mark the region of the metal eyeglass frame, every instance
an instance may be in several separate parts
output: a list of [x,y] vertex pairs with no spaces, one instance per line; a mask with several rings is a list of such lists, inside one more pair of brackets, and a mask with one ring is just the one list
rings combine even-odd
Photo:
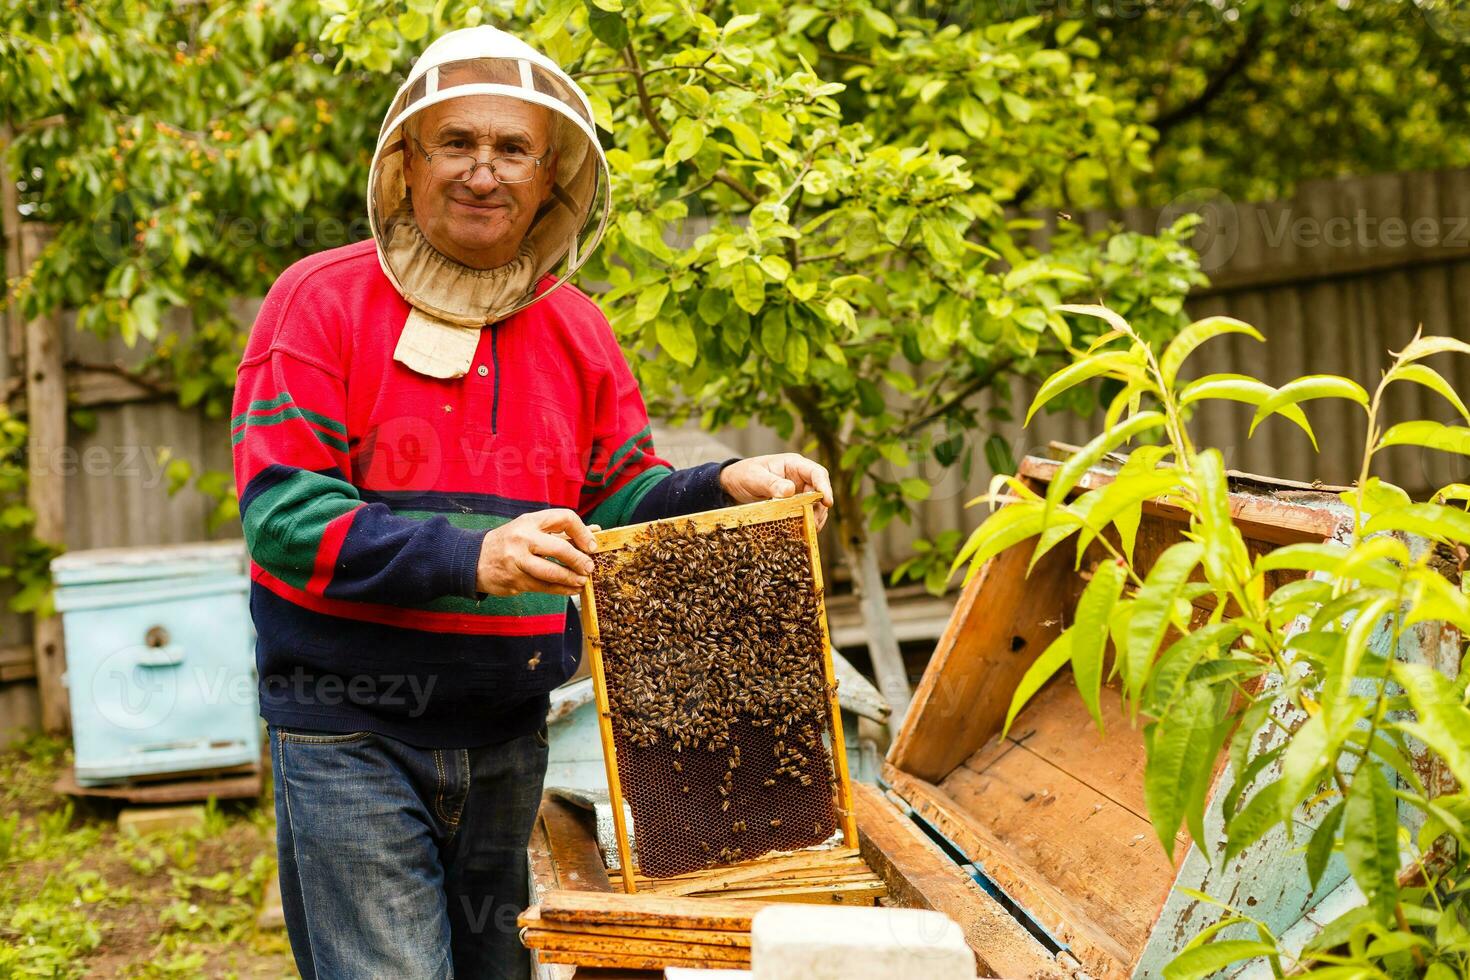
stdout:
[[[429,153],[416,136],[409,136],[430,166],[430,173],[437,179],[448,182],[467,183],[472,179],[480,167],[487,167],[495,180],[500,183],[516,184],[529,182],[535,179],[544,160],[552,154],[554,146],[538,157],[528,157],[535,165],[531,175],[523,179],[509,180],[502,178],[495,170],[496,161],[510,159],[504,156],[493,157],[488,161],[480,161],[476,154],[443,151]],[[442,177],[433,171],[433,160],[436,156],[440,157],[453,156],[469,157],[473,162],[463,178]]]

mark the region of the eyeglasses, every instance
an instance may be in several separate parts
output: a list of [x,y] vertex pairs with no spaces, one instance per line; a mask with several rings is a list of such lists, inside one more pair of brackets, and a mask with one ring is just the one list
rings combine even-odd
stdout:
[[520,183],[532,180],[546,158],[552,154],[550,149],[539,157],[523,154],[492,157],[488,162],[481,162],[476,155],[450,152],[428,152],[416,137],[410,137],[429,165],[431,174],[438,179],[453,182],[469,182],[480,166],[486,166],[499,183]]

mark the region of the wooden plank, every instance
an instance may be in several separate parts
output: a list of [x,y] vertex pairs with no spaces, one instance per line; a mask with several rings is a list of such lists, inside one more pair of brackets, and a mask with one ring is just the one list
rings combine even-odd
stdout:
[[753,916],[770,903],[716,899],[687,900],[682,898],[613,892],[599,893],[559,890],[548,892],[541,900],[539,914],[543,919],[570,923],[619,924],[701,929],[723,931],[749,931]]
[[821,499],[821,492],[812,491],[785,498],[779,498],[695,513],[661,521],[645,522],[594,532],[598,553],[619,550],[637,542],[653,523],[668,523],[682,528],[692,524],[697,531],[704,532],[722,528],[730,528],[800,516],[808,506]]
[[581,953],[690,960],[716,965],[735,967],[749,965],[750,953],[748,948],[686,942],[672,942],[596,934],[584,934],[534,929],[528,929],[521,934],[521,941],[525,946],[546,952]]
[[1028,668],[1062,629],[1075,577],[1067,548],[1052,549],[1027,577],[1032,548],[1026,542],[1006,550],[986,564],[965,589],[918,687],[909,713],[886,758],[896,769],[937,783],[1001,729],[1013,691]]
[[[676,879],[648,879],[640,876],[637,880],[640,885],[651,885],[664,894],[685,894],[716,889],[753,881],[761,881],[780,878],[787,872],[803,869],[831,869],[836,862],[826,857],[824,852],[802,853],[767,860],[763,859],[686,875]],[[856,850],[847,850],[846,862],[859,861]]]
[[53,790],[60,794],[116,799],[136,803],[172,803],[201,801],[212,797],[218,800],[231,799],[258,798],[262,791],[262,777],[258,769],[250,774],[210,779],[197,779],[139,784],[125,784],[95,787],[84,787],[77,783],[73,769],[68,769],[53,783]]
[[558,885],[561,889],[610,893],[612,885],[597,844],[592,815],[559,798],[543,797],[540,818]]
[[627,824],[617,760],[605,671],[602,659],[600,634],[598,626],[593,579],[589,575],[585,581],[580,609],[585,645],[591,665],[600,738],[609,790],[609,798],[619,858],[619,865],[624,891],[630,895],[636,891]]
[[1095,977],[1119,975],[1130,952],[1089,919],[1083,906],[1043,877],[1030,871],[1020,852],[961,809],[942,789],[889,767],[885,767],[885,777],[903,799],[961,849],[968,859],[980,866],[995,883],[1073,953]]
[[949,916],[961,927],[972,950],[976,953],[978,970],[982,976],[1025,977],[1040,980],[1061,980],[1066,976],[1049,953],[1007,910],[982,890],[875,787],[861,783],[855,789],[860,843],[865,860],[884,878],[891,904],[906,908],[933,910]]
[[[1132,725],[1117,689],[1104,685],[1099,701],[1106,734],[1099,732],[1075,687],[1070,671],[1064,671],[1046,685],[1018,715],[1007,742],[1084,784],[1097,793],[1147,821],[1148,815],[1143,790],[1145,751],[1141,732]],[[965,766],[978,774],[983,774],[989,762],[982,751],[966,761]],[[998,743],[993,741],[986,747],[993,752]]]
[[566,924],[542,918],[538,908],[530,908],[517,919],[519,927],[540,930],[639,939],[695,943],[750,948],[752,935],[747,931],[733,930],[716,930],[647,926],[609,925],[590,923]]
[[1131,954],[1141,949],[1151,923],[1168,892],[1174,868],[1158,844],[1148,818],[1130,811],[1022,747],[1002,754],[979,773],[963,765],[937,786],[960,812],[1005,842],[1017,861],[1009,869],[1017,875],[1035,875],[1069,896],[1086,918]]
[[[542,962],[556,964],[573,964],[577,966],[614,970],[660,971],[669,966],[680,966],[701,969],[711,968],[712,964],[707,960],[673,957],[646,956],[618,953],[575,952],[552,950],[538,950],[537,954]],[[589,976],[580,968],[575,975],[581,977]],[[649,977],[657,977],[658,973],[650,973]]]
[[[1342,514],[1328,509],[1322,505],[1335,501],[1335,495],[1328,492],[1304,489],[1289,496],[1283,493],[1241,492],[1253,481],[1266,485],[1285,483],[1233,471],[1229,471],[1232,490],[1228,495],[1232,519],[1246,536],[1277,544],[1284,544],[1325,540],[1335,534],[1345,518]],[[1022,475],[1044,484],[1049,483],[1063,462],[1031,456],[1024,459],[1021,468]],[[1078,493],[1110,484],[1115,475],[1095,466],[1086,472],[1077,485]],[[1179,508],[1153,500],[1145,502],[1144,512],[1183,522],[1188,516]]]
[[[67,414],[63,346],[60,319],[54,314],[32,318],[25,326],[27,421],[28,503],[35,515],[32,536],[38,541],[58,546],[65,545],[65,468],[60,464],[67,441]],[[55,614],[35,617],[32,637],[43,730],[59,734],[69,729],[70,711],[67,691],[64,685],[65,661],[61,619]],[[40,254],[51,234],[50,227],[28,223],[21,225],[21,250],[27,267]]]
[[817,606],[817,617],[821,632],[824,678],[828,693],[831,756],[835,769],[837,781],[835,806],[844,841],[848,848],[857,847],[857,833],[848,763],[832,649],[825,608],[825,592],[822,577],[822,566],[819,552],[814,503],[821,498],[819,492],[801,495],[807,499],[802,508],[804,533],[809,550],[811,571]]
[[886,894],[886,887],[881,880],[875,876],[874,880],[848,883],[803,885],[796,883],[787,885],[777,884],[745,890],[732,897],[741,900],[768,900],[786,903],[841,904],[871,905]]

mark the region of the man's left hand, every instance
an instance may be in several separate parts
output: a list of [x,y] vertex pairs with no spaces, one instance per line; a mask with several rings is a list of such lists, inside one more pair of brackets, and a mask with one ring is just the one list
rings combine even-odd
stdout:
[[834,502],[828,471],[821,465],[796,453],[780,453],[742,459],[724,468],[720,475],[721,487],[737,503],[750,503],[769,499],[789,497],[801,492],[819,491],[823,499],[815,504],[815,519],[818,530],[824,525],[830,508]]

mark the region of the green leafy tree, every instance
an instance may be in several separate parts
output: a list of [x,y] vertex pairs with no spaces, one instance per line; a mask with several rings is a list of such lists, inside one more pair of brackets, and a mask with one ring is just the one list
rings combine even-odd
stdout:
[[1143,131],[1093,86],[1095,45],[1066,28],[1052,35],[1033,18],[963,30],[863,2],[838,6],[749,2],[696,7],[674,0],[536,0],[512,5],[336,0],[338,12],[325,34],[354,63],[386,69],[404,63],[404,40],[452,26],[490,22],[522,32],[581,80],[609,145],[617,216],[586,278],[605,284],[598,299],[627,348],[654,355],[636,359],[644,390],[659,411],[713,428],[759,420],[787,437],[797,434],[834,475],[844,555],[863,593],[880,682],[896,705],[908,699],[868,536],[930,495],[932,483],[910,471],[916,459],[933,460],[928,472],[972,465],[968,434],[983,423],[979,393],[1040,372],[1090,337],[1051,309],[1068,297],[1104,298],[1128,312],[1150,336],[1164,338],[1181,326],[1182,296],[1203,279],[1177,228],[1155,238],[1131,234],[1091,237],[1064,228],[1042,251],[1030,242],[1037,223],[1017,220],[1005,210],[1021,189],[1043,184],[1070,201],[1096,193],[1080,160],[1127,171],[1147,161]]
[[[1461,657],[1470,631],[1470,604],[1461,575],[1470,539],[1470,486],[1452,483],[1421,503],[1373,474],[1373,460],[1384,449],[1403,445],[1470,456],[1470,409],[1427,359],[1447,354],[1470,355],[1470,343],[1443,337],[1418,337],[1396,354],[1372,393],[1347,377],[1305,376],[1277,388],[1240,375],[1210,375],[1185,383],[1180,370],[1198,345],[1228,332],[1263,339],[1252,327],[1224,316],[1193,323],[1166,346],[1154,345],[1116,312],[1099,306],[1063,306],[1061,310],[1099,319],[1110,328],[1088,351],[1041,385],[1030,412],[1087,379],[1109,378],[1121,389],[1106,413],[1106,429],[1064,463],[1042,496],[1014,478],[1000,478],[991,498],[1007,500],[969,538],[954,567],[969,563],[969,575],[1001,550],[1033,541],[1036,556],[1075,541],[1079,564],[1090,545],[1106,552],[1079,598],[1075,620],[1038,658],[1018,685],[1005,726],[1055,673],[1070,664],[1081,697],[1100,725],[1099,698],[1111,638],[1114,672],[1124,703],[1143,721],[1147,760],[1144,778],[1149,817],[1168,853],[1182,823],[1208,858],[1229,863],[1274,827],[1303,820],[1300,808],[1313,804],[1327,811],[1305,843],[1302,871],[1315,887],[1334,851],[1342,854],[1367,903],[1332,922],[1295,957],[1246,909],[1234,908],[1192,941],[1165,973],[1171,980],[1204,977],[1238,960],[1264,958],[1278,977],[1291,960],[1327,977],[1465,976],[1470,970],[1470,671],[1452,678],[1427,665],[1394,658],[1406,633],[1456,636]],[[1277,414],[1312,434],[1302,403],[1325,398],[1344,399],[1364,410],[1366,436],[1359,479],[1341,498],[1353,515],[1346,540],[1288,545],[1253,558],[1231,514],[1223,459],[1218,449],[1194,446],[1187,421],[1192,407],[1214,398],[1255,405],[1251,429]],[[1188,514],[1188,532],[1146,568],[1134,564],[1133,545],[1143,502],[1162,497]],[[1417,420],[1389,424],[1382,412],[1386,392],[1399,383],[1425,387],[1445,398],[1466,425]],[[1137,448],[1108,484],[1074,495],[1080,477],[1106,454],[1147,433],[1161,442]],[[1233,782],[1222,798],[1223,841],[1206,837],[1207,790],[1222,750],[1228,752]],[[1459,786],[1427,786],[1410,757],[1421,746]],[[1204,624],[1191,622],[1194,601],[1214,610]],[[1269,574],[1304,576],[1268,592]]]
[[1398,2],[1300,2],[1293,0],[1142,0],[1115,4],[973,0],[943,5],[941,16],[956,24],[985,23],[1026,10],[1039,11],[1051,26],[1067,25],[1098,45],[1102,55],[1096,63],[1100,89],[1123,104],[1158,137],[1151,148],[1152,172],[1133,180],[1110,183],[1111,204],[1163,203],[1184,192],[1213,189],[1238,200],[1271,200],[1288,196],[1301,180],[1341,176],[1470,166],[1470,16],[1457,0],[1405,0]]

